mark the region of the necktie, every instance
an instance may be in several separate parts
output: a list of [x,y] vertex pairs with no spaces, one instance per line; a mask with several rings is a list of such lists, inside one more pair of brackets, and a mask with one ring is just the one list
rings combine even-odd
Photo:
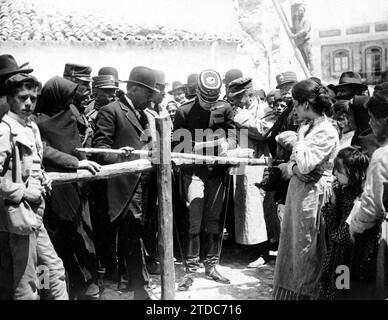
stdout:
[[139,120],[141,125],[143,129],[146,129],[147,128],[149,123],[148,124],[148,119],[144,111],[142,110],[140,111],[138,111],[140,116]]

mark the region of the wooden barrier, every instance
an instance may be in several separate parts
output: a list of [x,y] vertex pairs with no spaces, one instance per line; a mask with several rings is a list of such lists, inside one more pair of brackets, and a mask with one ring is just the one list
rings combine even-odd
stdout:
[[[143,156],[145,159],[141,159],[102,166],[100,171],[94,174],[85,169],[79,170],[75,172],[52,172],[48,173],[49,177],[53,180],[53,185],[76,182],[89,181],[101,179],[106,179],[125,174],[130,174],[143,172],[157,169],[158,207],[158,214],[159,248],[161,271],[161,300],[171,300],[175,299],[175,271],[173,257],[173,228],[172,205],[172,186],[171,175],[173,166],[193,166],[201,164],[225,164],[233,166],[243,165],[268,166],[268,158],[257,159],[249,158],[242,158],[237,156],[249,154],[249,149],[231,150],[226,157],[210,156],[204,156],[196,154],[184,154],[171,152],[171,131],[170,122],[167,117],[156,117],[156,128],[160,137],[166,137],[159,141],[158,159],[160,159],[160,163],[155,163],[151,152],[146,150],[132,150],[131,154]],[[128,151],[123,150],[83,148],[76,151],[92,154],[103,153],[128,154]]]

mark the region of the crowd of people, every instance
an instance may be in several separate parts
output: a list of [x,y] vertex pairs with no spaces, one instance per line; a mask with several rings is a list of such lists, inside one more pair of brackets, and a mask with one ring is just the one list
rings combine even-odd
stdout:
[[[222,164],[198,163],[194,166],[175,168],[172,173],[175,257],[183,262],[185,274],[178,284],[178,290],[189,290],[202,266],[207,278],[228,285],[231,281],[217,270],[225,233],[229,232],[236,243],[243,246],[261,246],[256,258],[247,267],[256,268],[268,262],[270,251],[277,251],[273,290],[273,299],[363,299],[388,297],[387,213],[388,209],[388,83],[377,85],[372,94],[357,73],[351,71],[343,73],[338,84],[325,85],[316,77],[298,81],[294,71],[278,74],[276,91],[254,90],[253,79],[233,68],[222,77],[214,69],[188,75],[186,84],[174,80],[166,99],[166,78],[163,71],[137,65],[131,70],[127,81],[120,81],[116,68],[103,66],[92,78],[92,67],[69,63],[65,64],[63,76],[55,76],[42,85],[32,74],[33,69],[18,65],[12,55],[0,55],[0,189],[1,193],[0,220],[0,299],[97,299],[104,288],[103,278],[120,282],[126,278],[128,288],[134,291],[134,299],[153,299],[149,274],[159,274],[158,248],[157,179],[155,172],[134,173],[83,183],[53,184],[46,172],[73,172],[81,168],[95,174],[105,165],[139,159],[133,151],[157,148],[156,116],[171,118],[172,150],[203,155],[264,158],[270,159],[268,167],[249,165],[234,167]],[[88,147],[103,149],[100,153],[87,154],[77,149]],[[121,149],[121,153],[105,151],[107,149]],[[126,93],[118,86],[126,82]]]

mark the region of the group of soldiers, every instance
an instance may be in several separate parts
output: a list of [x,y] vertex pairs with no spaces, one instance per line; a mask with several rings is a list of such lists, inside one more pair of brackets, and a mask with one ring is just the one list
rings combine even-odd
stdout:
[[[136,159],[130,151],[148,148],[156,138],[155,117],[169,114],[174,134],[172,145],[173,149],[182,141],[176,133],[184,130],[190,134],[191,153],[207,154],[209,145],[203,142],[213,141],[211,155],[226,156],[252,150],[255,158],[267,156],[279,162],[288,161],[287,138],[279,139],[279,132],[296,131],[299,125],[292,111],[291,87],[298,81],[294,72],[285,72],[276,77],[278,85],[275,91],[254,90],[252,78],[245,77],[239,69],[230,69],[223,79],[216,70],[208,70],[189,75],[185,85],[175,80],[169,93],[173,98],[164,106],[166,85],[165,72],[142,66],[133,67],[127,81],[120,81],[116,68],[102,67],[96,76],[91,77],[92,67],[67,63],[62,77],[53,77],[42,86],[25,66],[18,66],[12,55],[1,55],[0,60],[1,111],[5,122],[14,121],[33,130],[41,172],[57,171],[68,172],[83,168],[95,173],[104,165]],[[1,229],[0,279],[13,279],[10,283],[0,282],[2,297],[20,299],[36,298],[38,288],[29,284],[39,264],[46,264],[50,271],[50,290],[40,290],[41,297],[47,295],[57,299],[66,299],[68,290],[71,299],[98,298],[103,288],[99,275],[104,274],[106,279],[114,277],[119,281],[124,277],[134,292],[134,299],[151,299],[152,295],[149,273],[160,273],[157,257],[157,214],[156,174],[151,173],[125,175],[85,184],[75,183],[51,186],[45,174],[35,192],[42,192],[40,196],[32,201],[29,197],[7,198],[2,190],[5,208],[9,211],[11,201],[41,204],[41,209],[32,210],[44,222],[28,234],[14,233],[6,222]],[[279,240],[280,224],[278,215],[286,190],[265,186],[264,169],[247,165],[234,172],[224,165],[203,165],[183,169],[173,173],[174,220],[179,222],[176,234],[185,268],[186,274],[179,284],[178,290],[189,290],[202,260],[207,278],[227,285],[231,282],[217,270],[225,223],[225,212],[234,211],[235,242],[244,245],[267,244],[275,251]],[[340,85],[332,87],[333,98],[352,99],[351,103],[357,106],[354,96],[363,94],[367,90],[355,72],[341,76]],[[91,156],[75,151],[83,147],[126,150],[126,154],[102,153]],[[36,258],[20,262],[27,253],[10,237],[28,239]],[[359,139],[364,136],[363,115],[354,114]],[[27,90],[29,94],[21,103],[24,107],[18,109],[15,96]],[[29,166],[22,175],[26,190],[31,172]],[[4,179],[10,160],[4,158],[2,164]],[[258,260],[253,265],[263,264],[267,255],[258,254]],[[44,245],[39,239],[43,229],[47,228]],[[197,135],[196,130],[210,130],[210,135]],[[119,88],[119,82],[126,82],[126,93]],[[54,262],[44,258],[47,254],[55,257]],[[41,246],[52,248],[49,254]],[[226,95],[220,100],[223,87]],[[231,189],[231,201],[226,202]],[[34,271],[26,276],[27,268]],[[17,278],[15,269],[21,274]]]

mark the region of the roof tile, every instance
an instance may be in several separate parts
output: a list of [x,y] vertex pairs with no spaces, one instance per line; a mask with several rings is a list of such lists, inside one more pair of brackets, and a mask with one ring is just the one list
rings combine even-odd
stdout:
[[54,40],[61,41],[65,40],[74,41],[94,41],[119,40],[121,39],[135,41],[136,43],[158,41],[166,41],[170,42],[181,41],[188,41],[211,42],[219,40],[236,43],[241,42],[241,38],[235,37],[231,35],[220,37],[216,35],[200,34],[199,35],[183,30],[168,30],[162,26],[146,26],[130,25],[126,22],[108,21],[104,21],[90,14],[83,15],[77,12],[73,14],[63,14],[54,11],[49,13],[35,8],[33,3],[24,3],[23,0],[16,1],[10,0],[2,0],[0,3],[0,39],[4,41],[11,40],[35,40],[37,39],[50,41]]

